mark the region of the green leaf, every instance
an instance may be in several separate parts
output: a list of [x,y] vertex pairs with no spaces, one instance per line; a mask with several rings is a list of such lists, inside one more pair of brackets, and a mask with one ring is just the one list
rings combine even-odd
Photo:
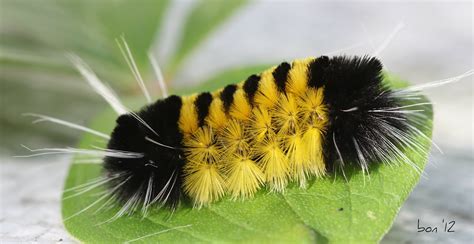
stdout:
[[226,85],[239,82],[246,78],[250,74],[260,73],[262,71],[272,66],[270,65],[254,65],[252,66],[230,69],[222,72],[210,78],[206,81],[194,87],[188,88],[183,87],[183,88],[171,91],[175,94],[180,95],[184,95],[198,92],[209,91],[213,91],[222,88]]
[[[276,194],[261,190],[254,199],[236,202],[226,198],[203,209],[194,209],[185,202],[173,213],[165,209],[155,209],[144,219],[139,213],[103,224],[119,210],[119,206],[95,212],[104,201],[74,217],[63,221],[67,229],[75,238],[85,242],[123,242],[129,240],[135,240],[143,242],[181,243],[194,242],[249,242],[308,243],[312,242],[331,243],[377,243],[390,228],[400,208],[420,178],[419,174],[406,164],[391,166],[381,164],[369,168],[370,177],[363,175],[360,169],[350,168],[346,170],[347,182],[340,176],[330,175],[313,181],[306,190],[291,185],[284,194]],[[72,166],[66,181],[65,189],[83,184],[100,176],[101,168],[100,164],[81,164],[76,160]],[[68,199],[64,198],[62,212],[64,218],[71,216],[86,208],[99,199],[104,189],[95,189],[73,198]],[[238,81],[246,78],[254,68],[246,68],[239,71],[225,72],[206,83],[197,90],[220,87],[228,81]],[[112,111],[107,111],[96,118],[91,126],[96,129],[105,132],[111,132],[116,116]],[[420,154],[406,147],[404,152],[416,165],[423,169],[427,160],[426,151]],[[424,112],[427,116],[426,127],[419,128],[430,137],[432,125],[432,108],[426,105]],[[90,148],[91,144],[101,146],[93,136],[85,135],[79,146],[83,148]],[[388,75],[385,81],[396,86],[404,84],[392,76]],[[418,141],[428,149],[430,144],[428,139],[419,136]],[[74,192],[65,192],[64,197],[70,196]]]
[[[133,53],[134,59],[140,68],[144,69],[149,66],[148,58],[147,54],[161,28],[160,24],[168,4],[169,0],[150,0],[130,1],[123,0],[119,1],[110,1],[100,2],[99,7],[94,15],[98,16],[98,21],[103,23],[103,32],[107,37],[107,39],[112,41],[123,34]],[[110,42],[111,46],[116,47],[115,42]]]
[[187,17],[181,33],[181,36],[176,49],[167,68],[168,76],[173,76],[179,69],[185,58],[205,40],[212,31],[224,22],[228,18],[239,8],[245,4],[248,0],[231,0],[225,1],[203,0],[199,0],[195,5],[191,12]]
[[[79,134],[46,126],[31,126],[31,119],[20,116],[26,112],[36,112],[80,123],[102,110],[104,105],[101,98],[92,92],[69,61],[65,57],[65,52],[73,52],[83,58],[103,80],[112,85],[118,93],[140,92],[130,88],[137,83],[129,82],[134,80],[115,42],[115,38],[124,34],[142,74],[146,77],[148,66],[146,54],[160,29],[162,19],[169,1],[165,0],[156,1],[146,0],[129,1],[125,0],[101,1],[90,0],[80,1],[64,1],[52,0],[22,1],[8,0],[1,2],[0,43],[1,88],[0,93],[4,105],[0,114],[1,137],[10,139],[0,141],[0,149],[10,151],[21,150],[20,144],[33,142],[37,145],[61,145],[73,143]],[[74,106],[75,113],[71,113],[71,106]]]
[[[123,59],[115,41],[120,35],[124,35],[134,55],[135,61],[144,68],[148,68],[147,53],[161,27],[161,22],[169,1],[165,0],[156,1],[146,0],[128,1],[124,0],[106,1],[96,1],[92,0],[78,1],[39,0],[34,2],[24,1],[6,1],[4,8],[1,25],[3,33],[0,44],[3,52],[1,59],[22,61],[28,64],[35,58],[43,57],[42,63],[51,62],[58,65],[63,59],[64,52],[73,52],[83,57],[97,65],[94,70],[100,70],[105,73],[107,69],[113,68],[112,73],[119,71],[125,67],[125,62],[116,63]],[[63,67],[69,67],[69,63],[64,63]]]

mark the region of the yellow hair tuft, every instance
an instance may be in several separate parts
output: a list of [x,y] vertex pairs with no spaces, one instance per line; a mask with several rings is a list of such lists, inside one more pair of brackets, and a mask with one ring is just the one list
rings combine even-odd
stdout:
[[185,193],[189,195],[193,199],[195,207],[201,207],[210,203],[217,200],[223,196],[225,192],[225,183],[223,178],[220,172],[221,170],[219,164],[211,164],[200,162],[189,161],[186,165],[184,169],[184,173],[185,175],[183,184]]
[[270,190],[278,192],[283,192],[288,182],[289,167],[287,159],[278,142],[276,138],[268,138],[262,142],[257,144],[255,148],[255,154],[258,159],[260,164],[263,169],[265,175],[265,179],[270,188]]
[[260,188],[264,181],[264,175],[259,167],[249,156],[234,154],[231,158],[230,156],[225,166],[225,175],[227,176],[226,180],[226,184],[228,191],[233,199],[242,198],[247,198],[253,196],[258,189]]
[[299,112],[296,98],[290,94],[282,94],[280,97],[279,102],[273,111],[272,111],[274,116],[275,126],[279,129],[278,134],[283,135],[295,134],[298,129],[298,123],[299,119],[298,114]]
[[215,163],[219,161],[221,151],[217,142],[216,137],[211,128],[207,126],[203,126],[198,129],[194,134],[190,135],[189,139],[185,141],[185,154],[187,159],[191,161],[200,162]]
[[300,106],[301,121],[310,124],[310,125],[324,130],[327,124],[328,119],[327,112],[327,108],[323,100],[323,88],[317,89],[311,88],[306,91],[299,99],[298,103]]
[[193,198],[196,206],[200,207],[218,199],[224,194],[224,180],[220,172],[223,164],[220,161],[220,151],[215,135],[210,127],[204,126],[200,128],[185,141],[185,154],[188,162],[184,169],[185,176],[184,185],[185,192]]
[[185,137],[195,132],[198,128],[199,127],[198,122],[198,118],[196,109],[194,103],[196,96],[197,95],[192,95],[194,96],[190,96],[183,99],[183,103],[181,109],[178,124]]
[[314,127],[310,127],[304,131],[302,138],[303,144],[304,149],[306,154],[307,154],[310,161],[310,172],[314,175],[320,177],[325,175],[325,167],[322,148],[323,139],[322,134],[323,132],[318,128]]
[[296,95],[301,95],[307,90],[308,72],[307,73],[308,65],[309,63],[315,59],[313,58],[309,58],[301,60],[296,60],[292,63],[292,67],[288,75],[287,91]]
[[310,156],[306,150],[306,147],[303,140],[302,136],[299,132],[298,134],[290,135],[285,137],[283,145],[284,145],[284,150],[289,161],[290,173],[292,179],[299,183],[300,187],[305,187],[307,180],[308,176],[313,172],[311,163]]
[[221,139],[222,146],[225,154],[232,155],[236,153],[242,154],[243,153],[248,153],[250,149],[250,145],[249,144],[250,138],[247,134],[247,126],[242,122],[235,120],[230,120],[229,122],[222,132]]
[[[196,95],[183,98],[179,121],[179,127],[184,136],[183,142],[186,161],[184,168],[184,192],[193,199],[195,206],[200,207],[217,200],[227,193],[234,200],[252,197],[264,185],[274,192],[283,192],[290,181],[294,181],[301,187],[306,187],[310,176],[322,177],[326,174],[326,168],[323,155],[323,140],[328,124],[328,109],[324,99],[324,87],[316,88],[308,86],[308,68],[314,58],[293,61],[289,71],[287,65],[273,75],[277,67],[273,67],[261,73],[257,84],[250,82],[244,87],[244,82],[213,92],[213,100],[208,103],[196,103]],[[198,109],[200,117],[204,116],[205,125],[198,127]],[[286,75],[285,86],[281,86],[283,75]]]
[[250,122],[249,130],[249,134],[254,135],[257,141],[261,141],[266,138],[273,135],[274,133],[274,129],[272,125],[272,118],[268,110],[261,106],[259,106],[253,109],[253,115]]
[[275,106],[278,101],[279,96],[279,92],[275,84],[273,75],[272,73],[275,68],[274,66],[273,68],[272,68],[261,73],[260,77],[259,88],[254,97],[254,100],[256,104],[258,104],[263,107],[267,108],[271,108]]
[[222,100],[218,99],[213,99],[213,100],[210,105],[209,109],[209,113],[206,119],[206,121],[210,127],[214,128],[218,130],[222,129],[226,124],[228,120],[228,119],[225,113]]
[[230,108],[229,113],[232,117],[241,120],[247,120],[249,119],[251,114],[252,108],[248,101],[247,97],[244,90],[243,89],[239,89],[235,92],[233,102]]

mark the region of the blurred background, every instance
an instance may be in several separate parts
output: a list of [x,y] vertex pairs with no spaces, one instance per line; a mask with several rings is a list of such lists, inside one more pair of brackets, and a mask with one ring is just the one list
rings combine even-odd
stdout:
[[[32,124],[32,118],[21,116],[27,112],[40,113],[86,125],[90,119],[106,107],[106,103],[89,88],[65,57],[65,52],[74,52],[80,56],[122,97],[133,97],[141,94],[114,40],[123,34],[129,44],[138,66],[155,98],[160,94],[147,60],[148,50],[157,56],[171,91],[179,91],[217,77],[238,77],[244,71],[307,56],[346,54],[354,55],[375,54],[381,59],[388,71],[412,83],[423,83],[456,76],[474,68],[473,43],[473,3],[469,1],[432,2],[428,1],[337,1],[227,1],[141,1],[107,0],[102,1],[0,0],[0,187],[1,191],[0,242],[72,241],[62,226],[60,214],[60,199],[63,182],[69,166],[70,156],[28,158],[23,160],[12,156],[29,154],[20,144],[34,148],[74,146],[82,133],[48,123]],[[401,210],[391,230],[383,239],[384,243],[438,242],[443,243],[470,243],[474,240],[473,123],[473,77],[468,77],[457,83],[425,92],[434,104],[434,141],[444,150],[442,154],[433,149],[426,169],[427,177],[422,179]],[[417,233],[417,219],[434,225],[444,220],[455,220],[455,233]]]

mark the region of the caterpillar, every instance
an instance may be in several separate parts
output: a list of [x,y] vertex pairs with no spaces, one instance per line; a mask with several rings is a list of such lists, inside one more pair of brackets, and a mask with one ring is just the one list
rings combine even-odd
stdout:
[[127,206],[141,203],[145,206],[158,204],[176,208],[182,199],[190,199],[195,207],[207,206],[227,195],[234,199],[247,199],[263,188],[276,193],[284,192],[290,183],[294,182],[300,187],[306,187],[310,179],[317,179],[338,170],[344,174],[345,167],[356,167],[368,174],[369,166],[380,162],[390,164],[396,161],[407,163],[419,171],[402,152],[402,146],[418,146],[412,137],[419,132],[414,125],[419,114],[410,108],[427,104],[423,103],[408,105],[407,101],[416,100],[418,95],[402,90],[394,90],[383,82],[383,66],[377,58],[366,56],[359,57],[339,56],[331,57],[321,56],[285,62],[254,75],[237,84],[230,84],[218,90],[185,96],[172,95],[149,104],[137,112],[124,112],[119,116],[107,146],[109,151],[132,153],[136,155],[105,155],[103,169],[110,194]]

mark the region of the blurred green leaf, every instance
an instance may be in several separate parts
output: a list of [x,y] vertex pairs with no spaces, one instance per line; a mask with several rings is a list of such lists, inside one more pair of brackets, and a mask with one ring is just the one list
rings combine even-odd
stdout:
[[18,0],[2,0],[0,6],[0,76],[2,104],[0,115],[1,136],[10,140],[2,140],[0,147],[9,151],[18,149],[21,143],[48,145],[71,144],[78,134],[67,129],[61,130],[44,126],[32,126],[29,118],[22,117],[21,113],[30,112],[45,114],[80,123],[85,123],[84,118],[89,118],[106,105],[87,85],[65,57],[65,52],[73,52],[83,58],[103,80],[112,86],[118,93],[127,94],[139,92],[135,82],[115,42],[116,38],[123,34],[129,44],[141,72],[147,78],[148,70],[147,52],[154,42],[155,37],[160,30],[163,17],[168,5],[169,0],[139,0],[135,1],[121,0],[105,1],[85,0],[81,1],[41,0],[32,1]]
[[[123,60],[114,40],[123,34],[133,51],[136,62],[144,68],[148,68],[147,53],[161,27],[162,18],[168,5],[168,0],[145,0],[129,1],[125,0],[103,1],[96,1],[92,0],[78,1],[41,0],[33,1],[19,1],[5,1],[2,5],[3,9],[1,25],[2,37],[1,41],[2,59],[13,59],[17,57],[25,61],[22,57],[29,56],[35,58],[41,57],[46,58],[43,62],[59,58],[56,62],[63,59],[64,52],[73,52],[86,59],[97,70],[106,72],[102,68],[110,69],[109,65],[115,68],[108,73],[121,71],[125,63],[118,61]],[[64,64],[69,67],[69,63]]]
[[213,76],[203,83],[201,83],[194,87],[189,88],[183,87],[180,89],[174,90],[172,91],[174,94],[181,95],[189,94],[197,92],[208,91],[213,91],[223,87],[226,85],[239,82],[247,78],[245,75],[258,73],[265,69],[270,67],[272,65],[252,65],[254,66],[249,66],[237,68],[226,70]]
[[226,1],[204,0],[199,0],[195,5],[191,12],[187,17],[181,33],[181,36],[176,49],[167,68],[168,76],[173,76],[179,69],[182,63],[189,54],[195,49],[219,26],[237,10],[245,4],[249,0],[230,0]]
[[[228,243],[247,242],[258,243],[262,242],[295,243],[333,242],[338,243],[377,243],[389,229],[400,208],[418,181],[420,176],[407,164],[392,166],[384,164],[377,164],[369,168],[370,178],[364,176],[360,169],[350,168],[346,169],[347,181],[340,177],[329,176],[314,180],[306,190],[291,185],[284,194],[276,194],[261,190],[254,199],[236,202],[229,199],[224,199],[201,209],[193,209],[188,203],[184,203],[173,213],[165,209],[155,209],[144,219],[139,213],[124,217],[110,223],[100,224],[112,217],[121,207],[115,206],[110,209],[96,212],[106,199],[98,202],[104,189],[95,189],[70,199],[65,198],[75,192],[64,192],[62,213],[64,218],[80,213],[76,216],[63,222],[67,229],[78,240],[86,242],[122,242],[132,240],[149,243],[224,242]],[[101,175],[101,166],[97,164],[82,164],[76,159],[71,168],[65,184],[65,190],[90,181]],[[195,90],[211,90],[217,87],[221,87],[228,82],[243,80],[249,75],[247,71],[256,69],[252,67],[222,73]],[[420,136],[417,140],[427,150],[421,153],[405,148],[404,153],[418,166],[423,169],[427,159],[426,155],[430,145],[430,141]],[[111,110],[96,118],[91,126],[96,129],[105,132],[111,132],[114,126],[116,116]],[[431,137],[432,119],[432,106],[426,106],[424,112],[427,117],[425,125],[421,130]],[[86,149],[93,145],[104,146],[105,142],[97,145],[97,138],[86,134],[79,146]],[[398,85],[402,83],[388,76],[388,83]],[[96,205],[90,205],[97,201]]]
[[[161,28],[160,24],[168,4],[168,0],[152,0],[130,1],[123,0],[121,1],[106,1],[100,3],[101,8],[98,8],[97,13],[94,13],[99,22],[103,23],[103,31],[109,40],[113,40],[123,34],[129,45],[133,53],[135,61],[137,62],[138,66],[144,69],[149,66],[148,58],[147,54]],[[111,42],[110,45],[116,47],[115,42]]]

